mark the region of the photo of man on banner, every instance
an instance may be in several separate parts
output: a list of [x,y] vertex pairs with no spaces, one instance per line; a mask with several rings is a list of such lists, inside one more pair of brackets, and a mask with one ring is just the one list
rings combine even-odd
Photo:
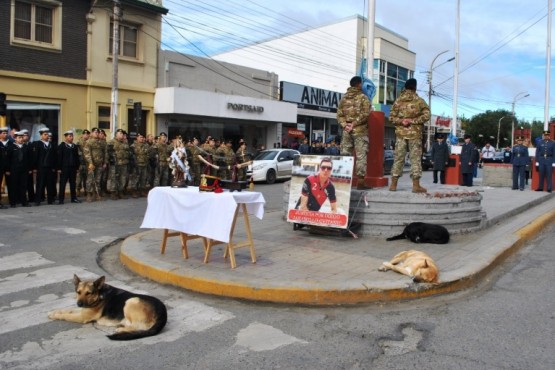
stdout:
[[301,155],[299,161],[293,167],[288,212],[288,221],[300,224],[339,228],[347,228],[354,158],[353,157],[333,156]]

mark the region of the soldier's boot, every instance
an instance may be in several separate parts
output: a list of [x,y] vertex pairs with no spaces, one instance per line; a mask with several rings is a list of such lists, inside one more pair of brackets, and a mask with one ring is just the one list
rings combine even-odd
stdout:
[[139,198],[139,194],[138,191],[134,190],[133,189],[131,197],[135,199],[138,198]]
[[92,193],[88,192],[86,198],[86,202],[90,203],[91,202],[93,201]]
[[111,193],[110,199],[111,197],[111,200],[117,200],[119,199],[117,195],[117,192],[113,191]]
[[358,176],[357,185],[357,190],[363,190],[368,188],[370,188],[365,185],[365,176]]
[[415,193],[426,193],[427,191],[427,189],[420,186],[420,179],[413,179],[413,185],[412,192]]
[[127,198],[124,193],[123,191],[118,191],[117,194],[118,199],[127,199]]
[[102,201],[105,199],[98,193],[97,192],[95,197],[96,201]]
[[389,188],[389,191],[395,191],[397,190],[398,180],[400,178],[396,177],[392,177],[391,180],[391,184]]

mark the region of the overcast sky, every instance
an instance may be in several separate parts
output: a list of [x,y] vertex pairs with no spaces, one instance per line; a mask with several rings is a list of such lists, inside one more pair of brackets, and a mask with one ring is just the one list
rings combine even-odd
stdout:
[[[518,1],[514,0],[461,1],[460,49],[458,103],[458,115],[468,118],[488,110],[505,109],[511,112],[513,100],[516,96],[515,113],[519,119],[543,121],[545,96],[547,28],[547,0]],[[164,0],[164,5],[170,11],[163,24],[163,48],[204,56],[328,23],[358,14],[367,16],[367,0],[205,0]],[[454,62],[442,63],[455,55],[456,15],[457,0],[376,0],[376,22],[408,39],[410,50],[416,53],[415,77],[419,80],[419,94],[427,100],[428,88],[426,74],[434,57],[444,50],[451,50],[438,58],[434,65],[433,80],[434,91],[438,94],[432,100],[432,114],[452,116]],[[555,84],[552,76],[549,117],[555,116]],[[555,69],[552,61],[552,74]]]

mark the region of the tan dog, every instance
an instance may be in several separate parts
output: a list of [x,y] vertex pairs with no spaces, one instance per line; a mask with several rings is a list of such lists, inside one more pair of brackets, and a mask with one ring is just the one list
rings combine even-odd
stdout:
[[419,282],[438,283],[439,271],[435,263],[430,256],[423,252],[414,250],[410,250],[408,251],[403,251],[394,256],[389,262],[383,262],[382,266],[377,270],[386,272],[384,271],[392,270],[412,278],[414,282]]
[[48,318],[55,320],[62,320],[84,324],[92,322],[107,326],[118,326],[115,333],[107,337],[113,340],[130,340],[158,334],[166,324],[167,318],[167,311],[165,306],[161,301],[154,297],[146,295],[137,294],[105,284],[105,277],[103,276],[94,281],[83,281],[75,274],[73,279],[74,283],[78,308],[56,310],[49,313]]

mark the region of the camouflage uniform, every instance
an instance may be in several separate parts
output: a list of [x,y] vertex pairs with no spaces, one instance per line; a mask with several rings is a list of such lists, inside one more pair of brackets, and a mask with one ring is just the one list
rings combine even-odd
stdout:
[[106,196],[107,192],[107,182],[109,173],[108,168],[108,146],[106,140],[104,139],[99,138],[99,142],[102,148],[102,149],[106,154],[105,161],[105,165],[100,180],[101,186],[99,189],[101,192],[102,196]]
[[149,158],[151,154],[150,148],[147,143],[139,143],[137,141],[130,146],[134,154],[135,162],[135,168],[130,177],[130,186],[135,195],[138,193],[143,196],[146,196],[147,192],[146,186],[147,176],[147,169],[149,165]]
[[[404,89],[393,105],[390,114],[390,122],[395,125],[396,138],[394,163],[391,172],[392,176],[397,178],[402,176],[405,159],[408,148],[411,165],[410,178],[419,180],[422,175],[421,159],[422,157],[422,136],[424,123],[428,122],[430,118],[430,111],[426,102],[417,95],[415,91],[408,89]],[[401,123],[405,119],[412,119],[412,124],[405,126]]]
[[202,166],[202,162],[201,161],[198,157],[201,153],[200,149],[196,145],[192,145],[189,147],[191,154],[192,158],[189,160],[190,170],[193,181],[193,185],[195,186],[199,186],[200,182],[200,178]]
[[[211,146],[208,144],[204,144],[203,146],[203,150],[204,152],[202,153],[205,160],[211,163],[215,164],[216,160],[215,159],[217,155],[217,150],[215,147]],[[217,170],[214,168],[205,164],[202,164],[203,171],[201,172],[204,174],[214,176],[218,176]]]
[[343,131],[341,142],[341,155],[352,155],[354,150],[356,157],[356,174],[359,178],[365,176],[367,163],[368,141],[368,119],[371,109],[370,103],[367,97],[359,87],[349,87],[347,91],[343,96],[339,104],[337,111],[337,121],[344,129],[347,124],[351,124],[353,128],[351,132]]
[[122,199],[124,195],[123,193],[126,180],[128,176],[129,152],[129,146],[126,141],[121,141],[114,138],[108,145],[112,148],[108,149],[113,152],[114,159],[115,164],[110,166],[110,189],[113,200],[118,199]]
[[216,155],[223,158],[220,159],[220,165],[219,176],[221,179],[232,180],[232,171],[235,164],[235,153],[231,147],[227,145],[222,145]]
[[[247,149],[243,149],[240,147],[236,152],[237,163],[240,164],[247,162],[250,160],[249,156],[246,150]],[[238,181],[246,181],[246,175],[247,167],[243,167],[239,169],[238,170],[237,174],[238,178]]]
[[93,194],[96,198],[96,200],[102,200],[100,192],[101,192],[101,183],[103,167],[107,160],[107,156],[105,147],[99,139],[91,137],[86,143],[83,149],[83,151],[88,171],[86,184],[86,188],[88,192],[87,201],[93,200],[92,199]]
[[87,168],[83,150],[87,140],[81,136],[77,144],[79,160],[80,165],[77,172],[76,184],[77,196],[80,196],[80,192],[82,188],[85,194],[87,191],[86,183],[87,179]]
[[160,142],[152,146],[158,158],[158,162],[159,168],[155,175],[154,186],[169,186],[169,163],[168,159],[171,154],[173,150],[172,146],[165,143]]

